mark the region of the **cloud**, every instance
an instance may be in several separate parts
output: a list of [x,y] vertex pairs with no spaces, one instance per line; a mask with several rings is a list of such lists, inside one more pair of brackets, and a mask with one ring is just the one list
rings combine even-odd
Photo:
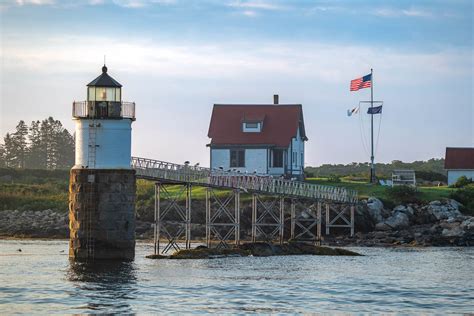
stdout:
[[253,42],[231,42],[207,45],[187,43],[156,43],[148,39],[127,39],[77,36],[75,37],[47,38],[29,41],[16,37],[5,38],[2,53],[5,71],[28,71],[44,73],[59,73],[63,74],[79,72],[96,67],[101,63],[103,54],[107,54],[107,59],[111,69],[116,68],[132,74],[148,73],[171,78],[202,79],[244,78],[249,77],[257,78],[276,77],[288,80],[312,80],[329,83],[344,82],[361,74],[361,70],[373,68],[380,74],[390,74],[386,81],[403,84],[409,76],[411,84],[422,83],[430,78],[453,78],[460,75],[470,75],[471,52],[467,50],[446,49],[438,52],[409,52],[373,47],[342,45],[332,45],[310,42],[261,42],[257,45]]
[[53,0],[16,0],[16,4],[20,6],[27,5],[51,5],[55,3],[55,1]]
[[286,8],[286,7],[269,2],[265,1],[243,1],[237,0],[239,1],[233,1],[227,4],[230,7],[238,8],[243,9],[272,10],[282,10]]
[[114,3],[119,6],[127,8],[140,8],[147,7],[154,4],[165,5],[175,4],[177,0],[113,0]]
[[371,13],[371,14],[382,17],[404,17],[402,16],[409,17],[433,17],[434,13],[433,12],[426,9],[419,9],[413,8],[405,9],[383,8],[378,8],[369,12]]
[[256,11],[250,10],[245,10],[240,12],[242,13],[242,14],[249,17],[256,17],[258,15]]

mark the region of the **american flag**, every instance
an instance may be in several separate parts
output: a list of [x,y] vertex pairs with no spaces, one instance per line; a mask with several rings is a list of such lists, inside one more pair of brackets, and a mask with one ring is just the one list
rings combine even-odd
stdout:
[[367,88],[371,87],[372,79],[372,75],[370,74],[367,75],[353,80],[351,80],[350,89],[350,91],[356,91],[363,88]]

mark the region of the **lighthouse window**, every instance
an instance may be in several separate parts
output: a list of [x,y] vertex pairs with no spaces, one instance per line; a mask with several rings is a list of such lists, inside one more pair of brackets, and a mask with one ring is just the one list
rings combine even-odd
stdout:
[[89,87],[88,92],[88,101],[93,101],[97,100],[95,98],[95,87]]
[[106,101],[106,88],[98,87],[96,89],[96,101]]
[[106,91],[106,100],[109,101],[115,101],[115,88],[107,88]]

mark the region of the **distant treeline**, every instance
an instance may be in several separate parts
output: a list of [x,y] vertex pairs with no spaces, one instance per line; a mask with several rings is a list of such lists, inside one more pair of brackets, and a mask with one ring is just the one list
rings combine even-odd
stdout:
[[[391,178],[392,172],[393,170],[402,169],[415,170],[417,177],[425,180],[434,181],[446,181],[446,172],[444,168],[444,159],[438,159],[434,158],[427,161],[417,161],[408,163],[397,160],[395,160],[390,163],[376,163],[375,167],[377,178]],[[326,164],[319,167],[305,167],[306,177],[323,177],[338,176],[343,177],[347,176],[368,178],[370,170],[369,167],[369,163],[358,163],[354,162],[349,164],[338,164],[336,165]]]
[[3,137],[3,144],[0,144],[0,167],[28,169],[69,169],[74,163],[74,137],[62,125],[60,121],[50,117],[41,121],[32,121],[30,127],[22,120],[18,123],[14,132],[8,133]]

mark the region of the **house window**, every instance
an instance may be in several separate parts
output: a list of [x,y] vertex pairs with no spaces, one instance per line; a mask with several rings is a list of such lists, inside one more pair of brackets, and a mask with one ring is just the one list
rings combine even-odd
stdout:
[[245,167],[245,151],[244,149],[241,149],[237,150],[230,150],[230,167]]
[[243,132],[261,132],[262,126],[262,122],[243,122],[242,126]]
[[275,149],[271,152],[273,152],[273,167],[277,168],[281,168],[283,167],[283,163],[284,151],[281,149]]
[[293,152],[293,164],[296,165],[297,165],[297,152]]

